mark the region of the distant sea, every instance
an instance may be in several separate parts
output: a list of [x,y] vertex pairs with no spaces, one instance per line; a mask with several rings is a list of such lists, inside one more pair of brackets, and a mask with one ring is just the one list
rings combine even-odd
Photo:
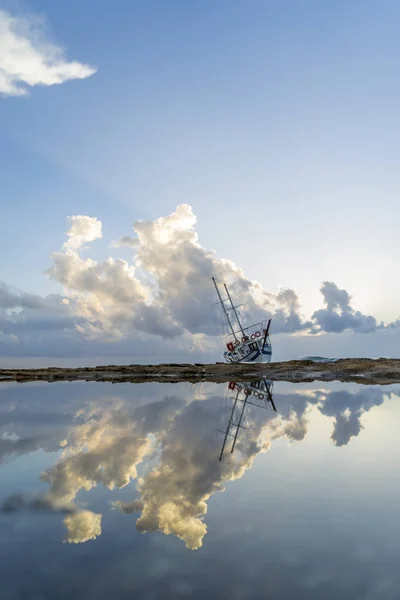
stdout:
[[305,357],[300,358],[300,360],[309,360],[315,362],[322,362],[320,363],[329,362],[334,362],[340,359],[336,358],[331,358],[316,356],[307,356]]

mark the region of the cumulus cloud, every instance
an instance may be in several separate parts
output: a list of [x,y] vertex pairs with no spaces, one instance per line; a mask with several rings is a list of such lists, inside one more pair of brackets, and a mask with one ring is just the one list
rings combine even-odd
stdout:
[[102,515],[86,510],[83,510],[70,514],[63,520],[68,532],[66,540],[69,543],[83,543],[89,540],[96,539],[101,533],[101,525]]
[[8,514],[15,514],[23,512],[29,512],[35,514],[44,514],[49,513],[66,515],[64,521],[67,531],[66,541],[70,543],[83,543],[89,540],[94,539],[101,534],[101,523],[102,515],[86,510],[79,510],[75,506],[68,504],[64,504],[49,496],[30,497],[23,494],[16,494],[6,499],[0,507],[1,512]]
[[[276,295],[265,292],[257,282],[250,281],[236,265],[229,260],[218,258],[213,251],[202,248],[195,230],[196,218],[190,205],[181,205],[170,215],[150,221],[139,221],[134,224],[135,238],[124,237],[112,246],[128,245],[134,249],[135,255],[131,265],[126,260],[110,258],[100,263],[84,257],[80,251],[83,241],[88,242],[101,236],[101,225],[97,220],[82,216],[73,217],[73,226],[67,231],[68,241],[60,252],[53,254],[54,264],[48,274],[63,285],[68,296],[74,301],[78,314],[88,322],[80,330],[88,337],[107,335],[122,336],[133,330],[147,334],[157,334],[169,339],[181,336],[212,336],[220,334],[221,330],[219,317],[212,311],[210,306],[214,300],[210,277],[227,282],[246,304],[254,319],[261,320],[274,317],[274,331],[296,331],[308,327],[300,315],[298,298],[293,290],[283,290]],[[146,272],[146,278],[140,278],[137,271]],[[86,235],[88,228],[93,237]]]
[[117,509],[126,514],[131,514],[136,512],[140,512],[143,508],[143,503],[140,499],[136,499],[130,502],[118,501],[113,502],[112,505],[114,509]]
[[111,247],[115,248],[124,247],[136,248],[138,246],[139,242],[137,238],[132,238],[128,236],[124,236],[118,240],[111,243]]
[[[9,345],[9,352],[17,354],[15,341],[19,342],[18,352],[28,354],[27,345],[37,352],[56,354],[61,346],[73,353],[100,348],[97,342],[114,342],[113,354],[132,354],[133,340],[142,353],[154,353],[154,336],[162,336],[165,356],[171,352],[216,352],[216,336],[221,335],[223,318],[210,307],[216,299],[211,280],[213,276],[220,282],[227,282],[235,300],[246,308],[242,309],[242,320],[248,324],[272,318],[271,332],[290,334],[301,332],[316,334],[348,331],[367,333],[388,329],[373,318],[353,308],[350,293],[331,282],[323,282],[321,292],[325,307],[314,312],[309,320],[303,317],[298,296],[293,289],[282,289],[276,294],[267,291],[256,281],[250,280],[239,267],[230,260],[218,257],[215,252],[201,246],[195,227],[196,218],[190,205],[182,204],[169,215],[149,221],[137,221],[134,225],[134,237],[126,236],[111,244],[115,249],[123,245],[132,248],[132,260],[110,257],[99,262],[90,257],[90,244],[102,238],[102,223],[97,218],[81,215],[69,216],[69,226],[66,232],[67,240],[52,256],[53,264],[47,272],[50,277],[63,286],[63,296],[49,296],[45,298],[12,290],[4,284],[0,285],[0,344]],[[21,311],[11,314],[13,307]],[[83,336],[85,345],[79,343]]]
[[[326,308],[314,312],[312,316],[314,323],[314,329],[318,331],[332,332],[339,333],[349,329],[357,332],[368,333],[375,331],[378,327],[376,320],[373,316],[367,316],[352,308],[350,304],[351,297],[346,290],[340,289],[332,282],[325,281],[322,285],[320,289]],[[378,326],[383,327],[383,325]]]
[[[293,333],[299,331],[308,331],[312,333],[352,330],[365,333],[377,330],[376,320],[352,308],[349,294],[330,282],[324,282],[321,291],[326,308],[315,312],[309,322],[302,317],[299,300],[294,290],[282,288],[277,295],[265,291],[260,284],[247,278],[241,269],[228,259],[218,258],[214,252],[201,246],[195,229],[196,217],[188,204],[182,204],[168,216],[149,221],[137,221],[134,225],[135,238],[126,236],[113,243],[114,248],[123,245],[132,247],[134,254],[133,262],[110,258],[100,263],[83,257],[79,251],[83,242],[88,242],[101,236],[101,224],[97,219],[81,216],[71,218],[72,225],[67,234],[69,238],[62,251],[53,255],[54,265],[49,271],[50,276],[63,284],[67,292],[74,300],[79,314],[89,322],[81,331],[91,337],[113,331],[114,336],[122,336],[130,330],[172,338],[185,335],[213,336],[221,333],[220,317],[209,308],[213,300],[211,278],[229,284],[234,297],[245,305],[254,322],[272,318],[272,333]],[[138,269],[146,274],[145,278],[138,276]]]
[[48,512],[59,513],[68,515],[75,512],[74,508],[68,505],[58,504],[54,502],[51,498],[43,496],[31,498],[22,494],[16,494],[6,499],[1,506],[1,511],[5,513],[15,513],[23,511],[39,512],[40,513]]
[[0,283],[0,346],[2,354],[15,355],[34,355],[43,348],[42,352],[49,353],[53,339],[55,346],[59,349],[69,341],[76,337],[76,328],[82,319],[75,313],[73,303],[58,295],[49,295],[43,298],[33,294],[23,293],[4,284]]
[[86,319],[85,324],[80,326],[80,331],[87,336],[106,335],[117,338],[125,335],[127,331],[135,330],[158,334],[168,338],[184,333],[182,327],[175,323],[156,298],[150,301],[150,291],[136,276],[134,266],[121,259],[110,258],[102,262],[97,262],[89,258],[83,258],[79,252],[82,244],[101,237],[101,224],[98,220],[84,216],[76,216],[71,219],[71,226],[67,233],[69,239],[61,252],[53,254],[54,265],[49,271],[49,275],[61,283],[72,298],[77,313]]
[[71,226],[66,233],[68,237],[68,241],[63,245],[67,252],[68,250],[75,251],[84,244],[102,238],[102,222],[95,218],[79,215],[75,215],[67,218]]
[[14,457],[15,458],[21,455],[32,452],[38,449],[40,446],[41,439],[37,437],[19,438],[10,437],[3,434],[0,437],[0,465]]
[[4,10],[0,10],[0,94],[7,96],[23,96],[28,94],[28,88],[38,85],[50,86],[56,84],[60,84],[73,79],[84,79],[95,73],[96,69],[80,62],[67,60],[62,49],[46,39],[43,21],[37,17],[17,17],[12,15]]
[[256,321],[271,317],[277,308],[286,315],[287,307],[274,296],[266,293],[257,282],[250,281],[232,261],[218,258],[214,251],[203,248],[200,244],[195,230],[196,218],[190,206],[185,204],[177,207],[175,211],[166,217],[162,217],[152,221],[139,221],[135,223],[134,228],[138,240],[136,263],[152,277],[155,283],[155,292],[165,311],[184,329],[192,334],[208,334],[215,335],[221,333],[217,315],[210,310],[210,303],[215,300],[212,294],[211,281],[212,276],[231,285],[232,293],[237,293],[252,313]]
[[43,308],[44,304],[43,299],[39,296],[18,291],[6,285],[4,282],[0,282],[0,309],[28,308],[35,309]]

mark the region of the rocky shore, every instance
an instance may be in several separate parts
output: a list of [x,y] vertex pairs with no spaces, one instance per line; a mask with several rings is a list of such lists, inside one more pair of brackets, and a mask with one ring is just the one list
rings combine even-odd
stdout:
[[372,359],[358,358],[356,359],[343,359],[323,363],[310,360],[298,360],[265,364],[230,364],[225,363],[203,364],[117,365],[77,368],[66,368],[52,367],[41,369],[0,369],[0,383],[13,381],[20,382],[44,381],[48,382],[77,380],[107,382],[128,382],[137,383],[153,381],[172,383],[182,381],[196,382],[203,381],[226,382],[234,380],[241,381],[262,378],[292,382],[329,381],[355,382],[366,384],[385,384],[400,383],[400,359]]

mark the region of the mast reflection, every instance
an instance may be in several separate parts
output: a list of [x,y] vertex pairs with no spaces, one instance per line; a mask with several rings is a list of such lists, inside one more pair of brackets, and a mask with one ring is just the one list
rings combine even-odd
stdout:
[[277,412],[272,394],[273,386],[273,382],[263,379],[246,382],[230,382],[228,386],[229,396],[233,402],[227,425],[225,430],[217,430],[225,435],[224,437],[219,457],[220,462],[226,449],[228,438],[233,438],[231,446],[230,453],[234,451],[240,429],[247,429],[243,424],[246,408],[249,405],[255,406],[262,409],[271,410]]

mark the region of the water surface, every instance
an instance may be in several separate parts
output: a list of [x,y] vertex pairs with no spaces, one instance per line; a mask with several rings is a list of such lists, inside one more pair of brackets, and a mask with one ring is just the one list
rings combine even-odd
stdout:
[[400,593],[399,451],[397,438],[400,386],[379,387],[350,384],[274,384],[265,389],[224,384],[118,384],[80,383],[2,384],[0,388],[0,571],[1,599],[140,599],[197,598],[263,599],[267,597],[311,599],[399,599]]

